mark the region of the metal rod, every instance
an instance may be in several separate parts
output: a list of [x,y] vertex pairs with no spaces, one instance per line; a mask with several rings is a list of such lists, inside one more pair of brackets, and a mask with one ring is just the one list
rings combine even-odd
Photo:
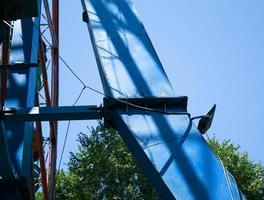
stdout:
[[[2,24],[4,32],[4,38],[2,47],[2,64],[7,64],[9,63],[9,59],[10,41],[10,27],[6,25],[6,24],[2,22]],[[6,92],[7,81],[8,71],[7,69],[2,69],[1,72],[1,91],[0,102],[0,106],[3,107],[5,102]]]
[[208,115],[201,115],[199,116],[195,116],[190,118],[190,120],[194,120],[204,118],[210,118],[210,116]]
[[[1,162],[0,171],[4,173],[0,175],[3,177],[1,178],[12,178],[13,174],[11,164],[11,160],[9,152],[9,148],[5,132],[5,127],[3,121],[0,121],[0,152],[2,152],[0,158]],[[9,59],[10,41],[10,27],[6,24],[4,22],[0,22],[2,24],[0,24],[3,28],[4,38],[2,46],[2,52],[1,58],[2,56],[2,62],[3,63],[0,63],[5,65],[9,63]],[[5,102],[6,92],[7,81],[8,71],[7,69],[1,69],[0,82],[1,80],[0,87],[0,108],[4,107]]]
[[[43,142],[42,137],[43,139],[42,130],[42,126],[40,121],[36,121],[36,130],[37,128],[36,141],[37,141],[40,164],[41,176],[42,184],[43,196],[44,200],[48,200],[48,192],[47,179],[45,163],[44,152],[43,146]],[[39,106],[39,99],[37,93],[35,98],[36,102],[36,106]]]
[[[53,26],[57,40],[57,45],[52,47],[52,66],[53,64],[52,71],[52,99],[51,97],[52,102],[52,106],[56,107],[57,105],[58,107],[59,95],[58,97],[59,91],[59,0],[53,0],[52,3],[52,12]],[[50,200],[55,200],[55,196],[56,176],[56,170],[57,148],[57,133],[58,125],[56,121],[54,121],[54,130],[55,130],[53,134],[52,135],[52,131],[50,137],[51,147],[49,175],[49,194]]]
[[[48,107],[51,107],[51,100],[49,88],[48,79],[45,62],[44,50],[43,41],[41,37],[40,36],[39,55],[39,59],[42,72],[42,77],[44,85],[44,90],[45,94],[46,104]],[[49,122],[50,128],[50,136],[55,135],[55,127],[53,121],[51,121]],[[47,177],[47,181],[48,185],[49,186],[49,174]],[[50,161],[48,166],[49,168],[48,173],[50,170],[50,166],[51,164]],[[48,155],[50,155],[51,147],[49,149]],[[52,145],[51,142],[50,145]],[[48,188],[49,191],[49,187],[48,187]]]
[[27,69],[31,67],[36,67],[39,65],[36,63],[20,63],[18,64],[1,64],[0,67],[1,70],[6,69],[13,69],[18,70],[23,69]]
[[5,122],[34,121],[50,121],[54,120],[58,121],[67,120],[93,120],[102,119],[102,108],[95,105],[90,105],[92,106],[72,106],[50,107],[43,107],[21,108],[4,108],[2,117]]
[[[41,70],[42,70],[42,77],[44,85],[44,89],[46,101],[46,105],[49,107],[51,107],[51,100],[49,88],[47,71],[46,70],[45,59],[43,45],[43,41],[41,37],[40,36],[39,54]],[[47,178],[48,188],[48,199],[50,199],[50,193],[49,195],[50,187],[50,180],[51,162],[51,152],[53,148],[52,147],[54,144],[55,140],[53,136],[57,135],[54,133],[56,132],[54,122],[52,121],[49,122],[50,126],[50,141],[49,154],[48,152],[49,157],[48,174]]]
[[48,0],[43,0],[44,7],[46,14],[49,27],[52,41],[52,46],[57,47],[57,38],[55,33],[53,24],[50,11]]
[[47,106],[50,107],[51,105],[51,99],[50,94],[48,81],[48,77],[46,69],[44,53],[43,48],[43,42],[41,37],[40,36],[39,47],[39,61],[41,69],[42,76],[44,87],[44,89],[46,101]]

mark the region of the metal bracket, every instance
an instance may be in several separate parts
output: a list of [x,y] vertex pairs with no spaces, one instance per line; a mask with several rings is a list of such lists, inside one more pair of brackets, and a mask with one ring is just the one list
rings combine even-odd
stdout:
[[108,127],[112,127],[111,124],[111,110],[116,109],[124,109],[124,111],[128,114],[130,111],[134,114],[143,110],[146,114],[149,112],[156,112],[166,114],[176,114],[174,115],[180,114],[178,115],[184,114],[188,115],[190,118],[190,114],[187,111],[187,104],[188,98],[185,96],[180,96],[178,97],[155,97],[133,98],[117,98],[119,99],[109,97],[105,97],[104,100],[104,122],[107,128]]
[[122,107],[127,107],[125,106],[131,107],[135,107],[139,106],[140,107],[144,107],[147,105],[148,108],[157,108],[161,107],[165,109],[165,105],[167,109],[170,107],[175,107],[186,108],[188,99],[186,96],[181,96],[179,97],[154,97],[134,98],[120,98],[116,99],[116,98],[105,97],[104,100],[104,106],[105,108]]
[[88,23],[89,23],[89,19],[88,12],[87,10],[82,13],[82,18],[83,22]]

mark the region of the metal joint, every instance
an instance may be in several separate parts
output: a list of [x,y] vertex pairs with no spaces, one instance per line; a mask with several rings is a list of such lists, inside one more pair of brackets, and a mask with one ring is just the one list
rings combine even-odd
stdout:
[[89,23],[89,19],[88,12],[87,10],[82,13],[82,18],[83,22],[88,23]]
[[[123,109],[126,114],[129,114],[129,112],[134,113],[142,111],[144,111],[144,113],[151,112],[156,112],[166,114],[185,114],[189,116],[189,113],[187,113],[187,102],[188,98],[186,96],[182,96],[180,97],[160,97],[162,98],[155,97],[133,98],[117,98],[105,97],[104,100],[104,108],[103,113],[104,119],[104,123],[106,127],[113,127],[111,123],[111,112],[115,109]],[[176,112],[179,111],[180,109],[180,112]]]
[[187,102],[188,98],[186,96],[183,96],[179,97],[154,97],[134,98],[118,98],[118,99],[106,97],[104,99],[104,107],[105,109],[112,108],[118,108],[125,107],[128,112],[128,107],[141,108],[139,107],[145,108],[159,108],[166,112],[170,107],[175,107],[185,109],[187,106]]

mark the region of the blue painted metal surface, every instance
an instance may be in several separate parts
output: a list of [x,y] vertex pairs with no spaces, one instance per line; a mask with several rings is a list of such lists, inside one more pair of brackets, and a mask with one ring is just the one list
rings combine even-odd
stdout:
[[1,0],[0,18],[6,20],[13,20],[25,18],[34,17],[38,15],[38,11],[37,6],[38,8],[37,0],[21,0],[17,1],[11,0]]
[[[8,142],[11,164],[15,177],[22,177],[26,184],[28,183],[30,175],[32,162],[32,140],[33,122],[23,123],[5,123],[6,128],[5,133]],[[12,64],[25,63],[23,64],[37,63],[38,52],[40,20],[39,16],[34,18],[29,18],[15,21],[14,25],[10,56],[10,63]],[[34,102],[36,87],[36,68],[34,67],[28,66],[28,68],[14,69],[10,69],[7,86],[7,95],[5,103],[5,107],[30,107],[34,106]],[[41,0],[38,0],[39,12],[40,13]]]
[[13,178],[13,174],[11,164],[9,150],[8,143],[6,138],[5,131],[4,123],[1,120],[0,125],[0,164],[0,176],[4,179],[8,179]]
[[[163,199],[205,200],[209,199],[216,200],[223,200],[242,199],[239,195],[239,191],[234,180],[230,181],[229,177],[220,161],[207,144],[188,116],[178,115],[168,115],[152,112],[147,112],[130,106],[129,109],[115,108],[109,110],[112,122],[117,129],[135,157],[143,168]],[[84,11],[88,16],[88,27],[98,66],[105,94],[116,98],[149,97],[174,97],[175,93],[168,79],[146,32],[130,0],[82,0],[82,4]],[[183,108],[175,106],[168,111],[180,111],[185,112],[187,108]]]
[[67,120],[90,120],[88,119],[97,120],[102,119],[102,109],[101,107],[93,106],[61,106],[59,107],[42,107],[20,108],[5,108],[4,111],[3,118],[5,122],[34,121],[49,121],[54,120],[58,121]]

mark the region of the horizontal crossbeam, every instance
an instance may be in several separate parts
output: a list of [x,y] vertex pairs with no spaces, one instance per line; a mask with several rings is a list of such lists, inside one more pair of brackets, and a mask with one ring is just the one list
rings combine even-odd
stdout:
[[95,105],[85,106],[71,106],[49,107],[42,107],[20,108],[5,108],[1,111],[0,120],[3,120],[4,122],[35,121],[50,121],[57,120],[55,121],[72,120],[93,120],[102,119],[109,109],[120,107],[134,107],[142,109],[146,111],[161,112],[164,114],[185,114],[189,116],[190,114],[186,112],[166,112],[172,106],[183,107],[181,108],[185,109],[187,102],[187,97],[177,97],[175,98],[130,98],[124,99],[104,98],[104,109]]
[[94,120],[101,119],[102,117],[102,108],[94,105],[90,106],[72,106],[50,107],[43,107],[21,108],[5,108],[1,111],[2,113],[1,119],[6,122],[31,121],[51,121],[56,120],[60,121],[67,120]]
[[15,70],[24,69],[28,69],[30,67],[36,67],[39,65],[36,63],[16,63],[14,64],[2,64],[0,65],[0,69],[10,69],[8,70],[13,69],[17,69]]
[[137,106],[150,107],[154,107],[152,108],[158,107],[171,106],[183,107],[186,108],[188,99],[186,96],[181,96],[177,97],[156,97],[128,98],[107,98],[109,97],[104,98],[104,106],[107,107],[120,107],[128,105]]

